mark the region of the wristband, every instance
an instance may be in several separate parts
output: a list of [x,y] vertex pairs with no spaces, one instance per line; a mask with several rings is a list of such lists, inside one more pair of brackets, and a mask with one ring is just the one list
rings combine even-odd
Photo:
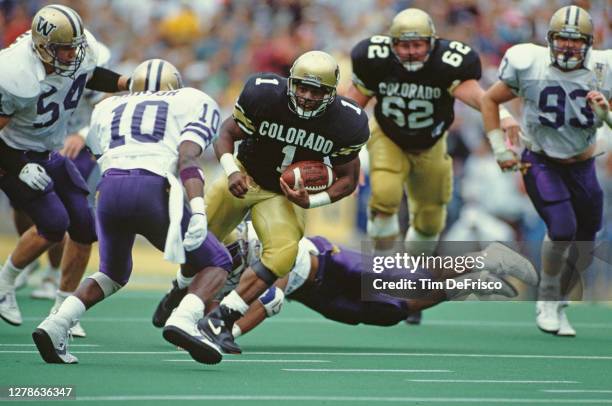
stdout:
[[331,203],[330,195],[326,192],[320,192],[320,193],[309,195],[309,208],[314,208],[326,205]]
[[494,154],[501,154],[508,150],[505,143],[504,133],[501,129],[497,128],[497,129],[492,130],[487,133],[487,137],[489,140],[492,150]]
[[190,204],[192,215],[195,214],[205,214],[205,205],[204,198],[202,197],[195,197],[190,200]]
[[232,153],[224,153],[220,158],[219,160],[225,172],[227,177],[236,172],[240,172],[240,169],[236,164]]
[[181,170],[179,175],[182,182],[184,184],[187,180],[192,179],[198,179],[204,182],[204,176],[203,172],[199,167],[193,166],[192,167],[188,167]]

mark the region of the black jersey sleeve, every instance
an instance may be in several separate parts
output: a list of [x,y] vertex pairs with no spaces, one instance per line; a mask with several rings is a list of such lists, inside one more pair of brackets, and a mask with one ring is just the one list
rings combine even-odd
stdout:
[[277,92],[280,88],[284,86],[283,82],[284,78],[274,74],[260,73],[251,76],[245,84],[234,106],[233,117],[238,126],[246,133],[251,135],[255,132],[259,110],[266,102],[272,93]]
[[375,96],[377,85],[377,74],[380,70],[380,64],[389,57],[391,52],[390,45],[390,38],[383,36],[376,36],[362,40],[354,46],[351,52],[352,70],[352,80],[354,85],[366,96]]
[[[343,129],[341,140],[342,140],[332,152],[330,158],[332,165],[343,165],[355,159],[358,155],[361,149],[368,141],[370,135],[367,114],[356,106],[354,108],[349,107],[339,119],[341,121],[338,127]],[[355,116],[356,111],[360,111],[356,118]]]
[[443,68],[444,76],[452,82],[458,80],[461,82],[472,79],[479,80],[482,74],[481,62],[478,53],[468,45],[458,41],[440,40],[438,55],[438,62]]

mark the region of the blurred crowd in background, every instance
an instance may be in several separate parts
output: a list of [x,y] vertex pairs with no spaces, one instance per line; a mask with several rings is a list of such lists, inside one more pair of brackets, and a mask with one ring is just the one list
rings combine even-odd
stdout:
[[[360,40],[374,34],[386,33],[394,14],[407,7],[419,7],[432,15],[439,36],[464,41],[479,51],[483,66],[482,84],[485,88],[495,81],[497,67],[506,49],[516,43],[531,42],[544,45],[549,19],[554,11],[570,2],[558,0],[311,0],[76,0],[70,1],[0,0],[0,46],[5,47],[30,27],[32,15],[42,6],[49,3],[67,4],[80,13],[88,29],[112,51],[111,68],[128,75],[141,61],[150,58],[165,58],[180,68],[187,85],[202,89],[216,99],[222,107],[224,117],[228,116],[246,78],[254,72],[267,71],[287,75],[292,62],[302,52],[313,49],[323,50],[335,55],[341,66],[341,93],[351,81],[349,50]],[[455,162],[455,195],[449,207],[447,238],[454,240],[540,240],[545,229],[522,189],[519,174],[501,174],[484,139],[480,114],[458,103],[456,107],[456,119],[449,138],[449,151]],[[612,14],[607,0],[585,0],[571,2],[589,10],[595,22],[595,48],[604,49],[612,46]],[[598,160],[600,181],[606,193],[606,222],[601,238],[612,241],[612,154],[603,154]],[[364,230],[368,184],[361,189],[352,226]],[[3,223],[11,217],[0,212]],[[510,106],[516,114],[521,106]],[[602,150],[607,150],[604,133]]]

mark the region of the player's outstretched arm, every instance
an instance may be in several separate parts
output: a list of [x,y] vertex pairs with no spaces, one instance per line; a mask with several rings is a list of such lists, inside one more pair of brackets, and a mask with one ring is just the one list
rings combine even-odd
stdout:
[[231,193],[238,198],[243,198],[248,190],[249,184],[248,175],[242,172],[236,164],[233,156],[234,150],[234,143],[247,137],[249,135],[240,129],[233,117],[229,117],[223,123],[220,129],[219,136],[213,144],[215,153],[221,164],[228,178],[228,186]]
[[205,239],[207,234],[207,220],[205,210],[205,205],[203,196],[204,182],[204,178],[197,159],[200,155],[202,151],[201,147],[193,141],[183,141],[179,146],[179,151],[178,166],[180,177],[188,197],[192,213],[189,224],[183,243],[184,247],[186,251],[192,251],[199,247]]
[[[260,325],[267,317],[271,317],[260,300],[255,300],[250,306],[248,310],[243,317],[238,320],[234,325],[233,332],[235,338],[245,334]],[[288,274],[286,276],[277,280],[273,286],[274,286],[283,291],[284,291],[288,281]]]
[[369,101],[369,100],[373,97],[364,95],[354,84],[351,84],[349,88],[343,96],[344,96],[356,102],[361,108],[365,108]]
[[498,81],[484,93],[481,99],[480,105],[486,134],[498,164],[503,171],[517,169],[519,162],[515,153],[506,146],[504,133],[500,126],[500,112],[499,108],[502,103],[509,101],[516,97],[509,87],[505,83]]
[[97,66],[94,70],[93,75],[85,86],[89,89],[108,93],[112,93],[129,90],[130,79],[126,76],[121,75],[111,70]]

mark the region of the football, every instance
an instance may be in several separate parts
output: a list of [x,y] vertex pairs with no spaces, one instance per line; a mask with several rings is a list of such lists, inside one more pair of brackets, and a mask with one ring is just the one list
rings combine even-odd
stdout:
[[310,193],[322,192],[331,186],[336,179],[336,175],[331,167],[322,162],[316,161],[300,161],[288,166],[281,176],[286,183],[295,190],[298,186],[299,179],[302,179],[305,189]]

